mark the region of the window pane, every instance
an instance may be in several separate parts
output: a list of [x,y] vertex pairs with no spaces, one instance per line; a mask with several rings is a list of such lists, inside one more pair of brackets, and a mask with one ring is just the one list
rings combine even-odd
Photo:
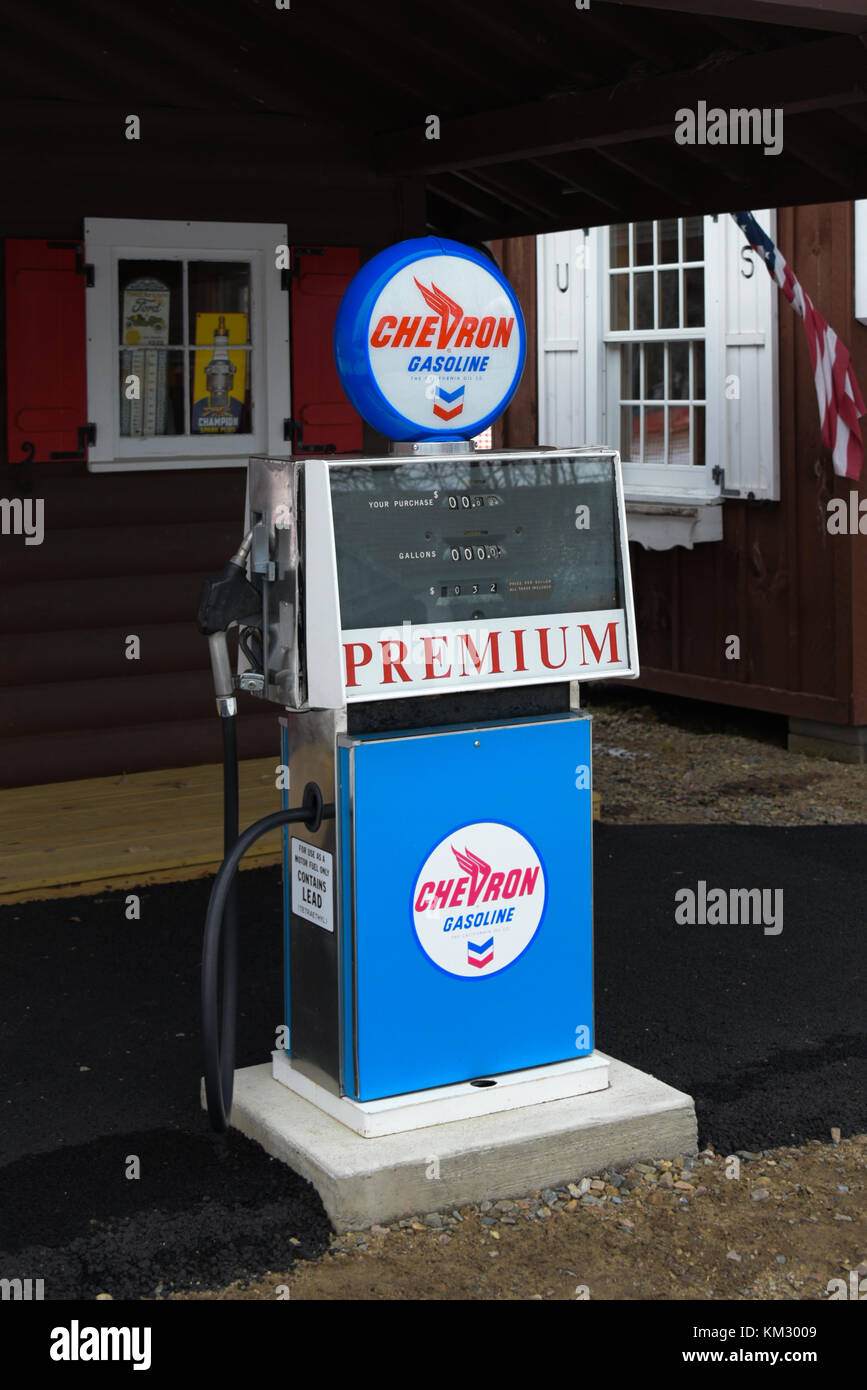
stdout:
[[648,265],[653,264],[653,222],[639,222],[634,224],[634,264],[639,265]]
[[242,315],[199,315],[200,326],[204,319],[216,318],[212,347],[190,353],[191,427],[192,434],[250,433],[250,417],[250,382],[251,354],[247,351],[230,348],[228,343],[240,341],[240,322],[236,328],[236,336],[232,336],[231,327],[226,321],[244,320]]
[[689,406],[673,406],[669,412],[669,461],[674,464],[686,465],[690,463],[689,419]]
[[676,264],[679,260],[678,233],[678,219],[670,218],[661,220],[658,224],[658,263],[665,264]]
[[694,216],[685,219],[684,232],[684,239],[685,261],[702,261],[704,257],[703,234],[703,218]]
[[686,343],[671,343],[669,347],[669,398],[674,400],[689,399],[689,357],[690,345]]
[[702,341],[693,344],[694,400],[705,400],[705,345]]
[[705,406],[695,406],[693,410],[693,426],[694,430],[693,453],[693,464],[703,466],[705,462]]
[[145,261],[119,260],[118,268],[119,345],[133,347],[154,347],[183,344],[182,321],[182,265],[180,261],[158,260]]
[[634,328],[640,330],[654,327],[653,316],[653,272],[643,272],[634,274]]
[[690,327],[704,326],[705,320],[704,285],[704,270],[699,268],[684,270],[684,289],[686,304],[685,326]]
[[612,267],[626,267],[629,263],[629,224],[617,224],[610,227],[610,263]]
[[664,345],[660,343],[647,343],[645,347],[645,376],[644,399],[649,400],[664,400]]
[[679,297],[678,270],[666,270],[658,273],[659,318],[659,327],[666,328],[679,327]]
[[610,297],[611,303],[611,331],[629,330],[629,304],[628,300],[629,286],[629,278],[628,274],[615,274],[610,277],[611,281]]
[[200,315],[242,315],[246,317],[246,336],[240,339],[234,331],[232,342],[250,342],[250,264],[245,262],[191,261],[188,266],[189,342],[202,344],[211,340],[208,336],[199,339],[197,326]]
[[621,414],[620,452],[623,459],[636,461],[640,461],[640,407],[621,407]]
[[664,434],[665,422],[665,409],[660,407],[652,407],[645,410],[645,433],[643,461],[649,463],[663,463],[665,459]]
[[621,348],[621,399],[626,400],[640,400],[640,347],[624,344]]
[[183,351],[144,347],[121,349],[119,356],[120,435],[127,438],[150,438],[184,433],[183,390]]

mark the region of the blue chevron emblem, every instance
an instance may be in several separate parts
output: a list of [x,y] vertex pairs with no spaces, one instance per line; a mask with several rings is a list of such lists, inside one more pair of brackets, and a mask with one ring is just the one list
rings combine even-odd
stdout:
[[466,387],[463,385],[451,392],[446,391],[443,387],[437,386],[436,391],[436,395],[445,402],[449,404],[463,396]]

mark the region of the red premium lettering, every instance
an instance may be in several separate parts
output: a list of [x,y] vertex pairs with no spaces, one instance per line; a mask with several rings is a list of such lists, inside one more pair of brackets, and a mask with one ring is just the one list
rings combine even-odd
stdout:
[[447,677],[451,674],[451,666],[445,671],[435,671],[434,664],[438,661],[442,661],[444,653],[434,651],[433,642],[447,643],[447,639],[443,636],[422,636],[422,643],[425,659],[425,670],[424,679],[428,680]]
[[[394,677],[393,672],[396,670],[401,680],[409,683],[412,679],[407,673],[402,663],[407,659],[408,648],[406,644],[395,639],[381,641],[383,678],[379,684],[394,683]],[[397,656],[391,654],[391,648],[397,648]]]
[[[357,687],[360,683],[356,677],[358,667],[367,665],[372,659],[372,649],[366,642],[344,644],[346,671],[346,688]],[[360,659],[355,656],[356,649],[360,651],[361,655]]]
[[565,664],[567,657],[566,634],[567,630],[566,626],[561,626],[560,630],[563,636],[563,659],[558,663],[553,663],[549,658],[548,635],[550,629],[546,628],[537,629],[540,640],[540,653],[543,664],[549,669],[558,669]]
[[618,654],[616,634],[616,621],[611,621],[607,625],[601,641],[598,646],[591,628],[588,624],[581,624],[580,629],[582,637],[582,664],[587,665],[585,642],[585,637],[591,648],[597,664],[601,663],[603,650],[606,642],[610,642],[610,660],[609,664],[618,663],[620,659]]
[[[477,673],[481,675],[482,667],[490,651],[489,674],[502,674],[499,655],[499,631],[494,631],[489,634],[480,655],[473,641],[469,634],[463,633],[459,634],[458,641],[464,647],[464,656],[468,656]],[[461,674],[465,677],[468,673],[465,660],[462,660],[462,667]]]

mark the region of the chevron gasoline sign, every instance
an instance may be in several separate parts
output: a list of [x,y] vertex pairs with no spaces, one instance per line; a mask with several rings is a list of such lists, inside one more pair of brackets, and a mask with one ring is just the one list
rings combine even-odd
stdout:
[[451,241],[431,237],[399,243],[365,265],[349,286],[339,309],[335,333],[335,357],[343,386],[355,407],[376,428],[395,440],[470,438],[485,429],[505,408],[518,385],[525,360],[526,338],[522,314],[515,295],[494,261],[482,252]]
[[519,958],[533,941],[543,916],[547,893],[546,877],[541,859],[531,842],[515,828],[496,822],[478,822],[461,827],[444,838],[431,850],[414,884],[412,908],[414,928],[421,949],[433,964],[450,974],[470,978],[481,978],[501,972]]

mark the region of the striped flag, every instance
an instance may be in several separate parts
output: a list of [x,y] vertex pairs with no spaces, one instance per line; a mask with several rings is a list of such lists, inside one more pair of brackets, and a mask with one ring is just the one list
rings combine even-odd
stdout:
[[743,232],[750,246],[762,256],[769,272],[788,301],[804,320],[818,400],[823,443],[831,450],[835,474],[858,480],[860,476],[864,451],[859,419],[867,410],[852,369],[849,351],[815,308],[780,252],[749,211],[731,213]]

